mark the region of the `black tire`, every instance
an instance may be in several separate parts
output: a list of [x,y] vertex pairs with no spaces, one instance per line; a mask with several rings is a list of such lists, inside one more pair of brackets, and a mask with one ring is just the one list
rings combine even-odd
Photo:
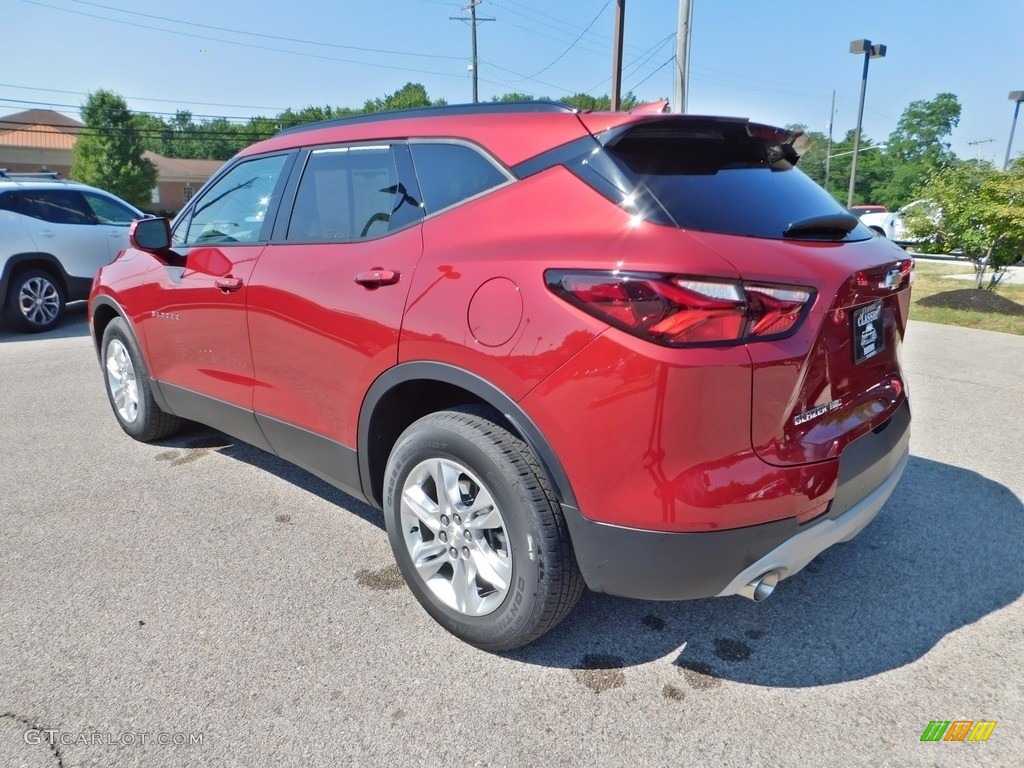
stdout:
[[[466,406],[427,415],[411,425],[396,442],[387,465],[384,487],[385,524],[396,560],[416,599],[439,624],[467,643],[488,651],[506,651],[529,644],[554,627],[571,612],[585,589],[562,512],[539,462],[525,443],[506,428],[495,413],[480,406]],[[452,512],[448,528],[422,530],[403,493],[420,493],[440,510],[436,519],[445,520],[444,508]],[[448,508],[439,503],[431,467],[443,476],[442,465],[458,479],[459,501]],[[462,609],[447,598],[445,580],[450,578],[451,592],[455,596],[456,568],[460,566],[475,574]],[[419,547],[422,537],[422,552],[438,548],[442,553],[420,558],[421,567],[435,572],[423,576],[414,563],[411,547]],[[484,570],[495,562],[508,569],[505,588],[488,583],[486,573],[498,574],[498,569]],[[458,512],[467,512],[466,520],[459,519]],[[452,550],[464,553],[466,563]],[[473,511],[480,504],[485,511]]]
[[65,294],[62,284],[50,273],[41,269],[30,269],[17,275],[11,280],[5,306],[4,318],[15,330],[26,333],[36,333],[50,330],[61,320],[65,306]]
[[126,321],[119,317],[109,321],[102,338],[100,361],[103,372],[106,392],[115,416],[123,430],[130,436],[139,441],[148,442],[166,437],[180,430],[182,420],[161,410],[153,398],[148,372],[136,341]]

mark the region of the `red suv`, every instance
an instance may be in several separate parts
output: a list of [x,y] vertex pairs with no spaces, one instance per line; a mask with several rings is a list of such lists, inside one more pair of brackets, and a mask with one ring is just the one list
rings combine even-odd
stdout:
[[201,422],[287,459],[381,509],[395,557],[417,600],[441,625],[469,643],[490,650],[513,649],[537,638],[569,614],[584,588],[636,598],[672,600],[741,594],[759,601],[831,544],[851,539],[874,518],[896,485],[908,458],[909,407],[898,355],[907,320],[912,264],[893,244],[876,237],[797,168],[792,132],[735,119],[635,113],[583,113],[545,102],[436,108],[365,116],[291,129],[239,153],[176,218],[135,222],[130,247],[96,276],[89,317],[114,413],[127,434],[144,442],[167,437],[186,419]]

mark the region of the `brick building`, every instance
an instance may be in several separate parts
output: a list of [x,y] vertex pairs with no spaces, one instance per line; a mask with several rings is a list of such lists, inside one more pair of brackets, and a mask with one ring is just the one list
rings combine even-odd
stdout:
[[[51,110],[33,109],[0,118],[0,168],[12,172],[27,172],[50,171],[59,173],[63,178],[69,178],[74,156],[74,147],[78,136],[85,127],[83,123]],[[224,164],[220,161],[168,158],[147,150],[143,155],[157,166],[158,180],[150,205],[144,207],[154,212],[175,212]]]

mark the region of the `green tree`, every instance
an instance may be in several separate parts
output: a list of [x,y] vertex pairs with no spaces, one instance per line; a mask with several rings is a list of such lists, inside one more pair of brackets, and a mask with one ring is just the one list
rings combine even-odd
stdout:
[[972,161],[934,171],[921,190],[923,198],[933,202],[935,207],[930,212],[918,209],[907,216],[907,226],[912,235],[929,239],[923,247],[929,250],[947,250],[960,249],[973,262],[976,278],[976,287],[982,287],[986,270],[993,269],[992,286],[998,281],[1006,266],[1019,260],[1024,252],[1024,163],[1018,162],[1009,171],[999,172],[989,163]]
[[71,178],[109,191],[140,207],[150,204],[152,192],[157,180],[157,170],[154,164],[142,157],[145,148],[138,127],[123,98],[110,91],[100,90],[89,95],[81,112],[86,128],[76,142],[75,157],[71,170]]
[[508,103],[525,102],[537,100],[549,100],[548,97],[538,97],[522,92],[510,92],[502,95],[492,97],[492,102],[497,103]]
[[169,121],[164,143],[167,156],[183,158],[205,158],[205,149],[203,137],[201,133],[202,128],[194,122],[191,111],[185,110],[178,110],[173,118]]
[[[609,111],[611,107],[610,95],[595,97],[585,93],[578,93],[565,96],[560,101],[580,111]],[[630,91],[620,99],[620,109],[627,112],[640,104],[639,99]]]
[[163,155],[168,156],[164,144],[164,135],[168,129],[167,124],[159,117],[145,113],[134,113],[132,119],[145,149]]
[[272,118],[260,116],[251,118],[245,125],[236,127],[236,133],[243,142],[242,147],[271,137],[281,130],[281,125]]
[[911,102],[904,111],[895,131],[889,137],[885,157],[890,169],[890,177],[873,190],[877,200],[894,209],[922,196],[919,189],[935,171],[956,165],[958,161],[947,140],[959,122],[962,107],[953,93],[941,93],[932,99]]
[[826,178],[826,157],[828,153],[828,140],[825,134],[818,132],[808,131],[806,124],[793,123],[785,125],[786,129],[795,132],[800,130],[804,134],[797,140],[796,147],[798,152],[802,151],[799,162],[799,168],[815,182],[824,187]]
[[[853,203],[858,204],[883,202],[877,198],[877,189],[886,182],[891,173],[891,169],[881,151],[863,131],[861,136]],[[849,182],[852,163],[855,130],[850,130],[840,141],[833,141],[827,191],[844,206],[848,198]],[[824,178],[824,157],[828,142],[826,138],[820,157],[818,173]],[[802,159],[799,166],[807,171]]]
[[447,103],[443,100],[431,101],[423,84],[410,82],[395,92],[382,98],[368,100],[364,103],[363,112],[376,112],[392,110],[419,108],[433,106],[441,106]]
[[323,107],[308,106],[298,111],[288,109],[278,114],[276,119],[281,129],[353,115],[357,112],[350,108],[334,108],[327,105]]

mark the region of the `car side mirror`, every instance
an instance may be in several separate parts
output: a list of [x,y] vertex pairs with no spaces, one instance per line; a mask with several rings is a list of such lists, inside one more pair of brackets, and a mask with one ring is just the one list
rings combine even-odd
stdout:
[[169,219],[156,217],[137,220],[132,223],[129,230],[129,241],[132,247],[142,251],[156,253],[169,249],[171,240]]

